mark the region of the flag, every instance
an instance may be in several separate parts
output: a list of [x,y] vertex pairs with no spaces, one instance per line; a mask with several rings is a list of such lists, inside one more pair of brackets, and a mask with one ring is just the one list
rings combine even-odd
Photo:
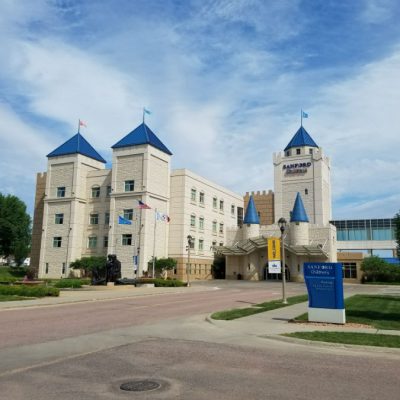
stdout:
[[308,113],[307,113],[303,111],[302,112],[302,118],[308,118]]
[[131,225],[132,223],[133,222],[121,216],[118,216],[118,224],[120,224]]
[[79,119],[79,126],[87,127],[86,123],[84,122]]
[[160,212],[156,212],[156,219],[162,221],[166,222],[170,222],[170,219],[168,215]]
[[150,115],[152,114],[152,112],[145,108],[143,108],[144,113]]
[[151,207],[139,200],[138,201],[138,208],[141,209],[151,209]]

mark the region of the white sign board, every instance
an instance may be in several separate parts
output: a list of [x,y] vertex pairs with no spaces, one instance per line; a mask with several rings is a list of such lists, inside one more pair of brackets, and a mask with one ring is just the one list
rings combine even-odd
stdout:
[[275,260],[271,261],[268,261],[268,273],[281,273],[281,261],[279,260]]

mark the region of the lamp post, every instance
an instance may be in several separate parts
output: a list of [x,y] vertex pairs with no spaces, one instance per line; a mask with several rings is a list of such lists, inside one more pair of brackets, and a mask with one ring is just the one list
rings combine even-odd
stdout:
[[186,270],[187,278],[187,287],[190,287],[190,256],[191,246],[193,243],[193,237],[190,235],[188,235],[187,238],[188,244],[187,248],[188,252],[188,258]]
[[283,304],[287,304],[286,294],[286,290],[285,261],[285,254],[284,239],[284,235],[286,227],[286,221],[282,216],[278,221],[281,233],[281,240],[282,252],[281,250],[282,255],[281,257],[282,259],[281,264],[282,264],[281,268],[282,276],[282,302]]

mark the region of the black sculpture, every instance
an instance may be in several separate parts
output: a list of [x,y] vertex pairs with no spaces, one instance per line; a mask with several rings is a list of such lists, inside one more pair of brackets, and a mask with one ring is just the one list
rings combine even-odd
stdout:
[[106,282],[114,282],[119,279],[121,278],[121,264],[116,255],[108,255],[108,259],[106,265]]

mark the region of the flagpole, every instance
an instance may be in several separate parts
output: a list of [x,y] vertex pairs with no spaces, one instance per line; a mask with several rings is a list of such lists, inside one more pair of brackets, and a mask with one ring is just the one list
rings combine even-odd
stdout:
[[143,106],[143,125],[145,122],[145,109]]
[[78,119],[78,133],[80,133],[80,119]]
[[153,255],[152,270],[152,274],[153,280],[155,277],[155,250],[156,234],[157,216],[157,207],[155,210],[154,231],[153,244]]
[[140,253],[141,239],[142,217],[142,209],[140,209],[139,220],[139,231],[138,235],[139,235],[138,241],[137,256],[138,269],[137,270],[137,277],[139,278],[141,277],[140,260]]
[[301,108],[301,128],[302,126],[303,112]]

